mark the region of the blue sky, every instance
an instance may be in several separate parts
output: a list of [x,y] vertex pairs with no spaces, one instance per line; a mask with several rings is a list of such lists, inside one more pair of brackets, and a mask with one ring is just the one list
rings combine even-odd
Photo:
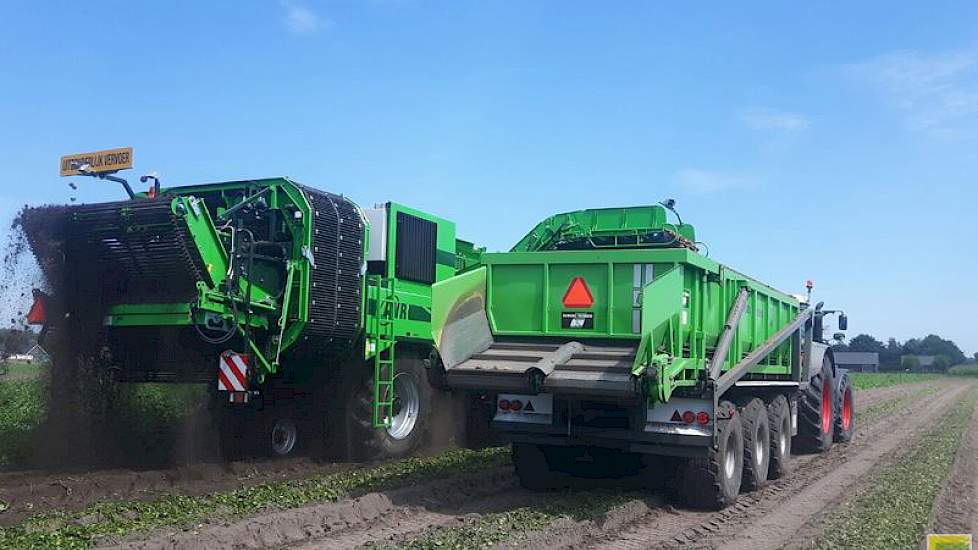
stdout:
[[807,277],[816,280],[818,297],[850,311],[850,332],[903,339],[935,332],[952,338],[968,353],[978,350],[978,294],[973,283],[978,263],[978,2],[840,2],[801,6],[782,3],[609,3],[496,1],[474,2],[272,0],[263,2],[3,2],[7,21],[0,43],[0,219],[9,219],[23,203],[105,200],[121,196],[118,187],[74,177],[78,192],[57,176],[57,158],[64,153],[134,145],[137,175],[157,169],[167,185],[285,174],[366,204],[395,200],[457,220],[460,235],[497,250],[509,246],[541,218],[558,211],[597,206],[644,204],[674,196],[685,220],[694,223],[714,258],[788,291],[798,291]]

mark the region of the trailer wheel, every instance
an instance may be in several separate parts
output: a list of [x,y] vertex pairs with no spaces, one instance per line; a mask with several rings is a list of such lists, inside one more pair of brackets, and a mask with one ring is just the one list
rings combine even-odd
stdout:
[[511,452],[516,474],[522,487],[532,491],[543,491],[556,489],[561,487],[563,480],[568,476],[555,470],[551,465],[552,456],[548,456],[548,448],[540,445],[525,443],[513,443]]
[[841,377],[835,402],[835,421],[833,438],[835,442],[848,442],[852,439],[855,428],[855,418],[854,393],[848,373],[844,373]]
[[827,451],[831,447],[833,440],[833,425],[835,401],[834,396],[834,384],[831,359],[825,355],[820,371],[814,375],[800,397],[798,403],[798,434],[793,440],[793,450],[804,452],[818,453]]
[[741,488],[747,491],[753,491],[762,487],[767,482],[770,460],[771,439],[767,412],[763,401],[757,397],[749,400],[740,410],[740,417],[743,428],[744,446],[744,461]]
[[353,444],[352,454],[354,458],[362,460],[374,460],[384,458],[396,458],[410,455],[421,445],[428,428],[428,417],[431,405],[431,390],[422,360],[405,352],[397,360],[397,373],[395,379],[395,405],[389,428],[373,428],[373,382],[372,373],[359,384],[358,390],[351,397],[349,411],[352,416]]
[[688,505],[698,508],[719,510],[733,503],[738,496],[744,468],[744,441],[742,424],[739,413],[731,402],[721,401],[718,407],[718,413],[726,410],[727,418],[718,418],[716,422],[717,436],[717,448],[710,448],[706,457],[688,459],[682,478],[680,493]]
[[779,394],[767,407],[768,420],[770,431],[770,463],[768,473],[768,479],[778,479],[785,476],[788,471],[788,466],[791,450],[791,427],[790,408],[787,398]]

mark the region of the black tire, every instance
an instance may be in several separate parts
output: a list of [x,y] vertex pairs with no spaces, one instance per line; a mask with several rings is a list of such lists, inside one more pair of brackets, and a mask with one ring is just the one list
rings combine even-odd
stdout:
[[834,382],[831,358],[827,354],[823,359],[821,369],[812,376],[808,385],[802,392],[798,401],[798,434],[793,440],[793,452],[821,453],[827,451],[831,446],[833,441]]
[[545,491],[557,489],[566,485],[567,475],[556,470],[550,465],[554,457],[547,454],[553,455],[552,450],[545,446],[525,443],[513,443],[511,451],[516,474],[522,487],[532,491]]
[[[405,351],[397,356],[396,363],[397,367],[396,384],[412,384],[417,393],[416,397],[418,406],[411,429],[405,430],[392,428],[373,428],[373,389],[372,367],[362,366],[368,375],[362,376],[349,398],[348,410],[350,415],[351,443],[350,455],[357,460],[375,460],[410,456],[423,443],[428,427],[428,417],[430,412],[432,389],[428,381],[426,369],[421,359]],[[395,416],[399,414],[400,408],[395,408]],[[396,398],[401,399],[396,392]]]
[[770,461],[768,473],[768,479],[780,479],[788,473],[791,450],[791,423],[789,402],[785,396],[779,394],[767,406],[768,421],[770,432]]
[[744,446],[743,429],[740,416],[733,404],[722,400],[717,409],[717,447],[709,449],[707,457],[689,459],[685,466],[679,492],[690,507],[718,510],[727,507],[735,501],[739,493],[744,465]]
[[835,442],[846,443],[851,441],[855,430],[856,420],[854,392],[848,373],[843,373],[839,382],[838,389],[835,401],[835,416],[833,436]]
[[743,429],[744,446],[744,461],[741,488],[746,491],[753,491],[759,489],[767,482],[769,469],[771,440],[767,411],[762,399],[754,398],[746,402],[739,410],[740,418]]

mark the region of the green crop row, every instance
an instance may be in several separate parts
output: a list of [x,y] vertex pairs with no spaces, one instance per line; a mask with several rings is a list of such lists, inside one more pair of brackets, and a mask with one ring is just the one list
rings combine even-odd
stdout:
[[869,389],[903,384],[907,384],[923,382],[940,379],[944,375],[925,373],[870,373],[850,372],[849,375],[856,389]]
[[919,547],[924,537],[927,523],[933,503],[947,479],[964,433],[972,421],[978,395],[973,389],[968,396],[939,419],[930,430],[906,449],[897,460],[873,471],[867,483],[868,491],[848,502],[830,515],[822,536],[812,544],[810,548],[823,549],[857,548],[869,550]]
[[618,493],[564,493],[554,495],[545,505],[521,507],[506,511],[487,514],[459,525],[433,529],[425,533],[421,537],[386,547],[408,550],[460,550],[472,548],[487,548],[503,542],[525,538],[528,534],[545,529],[561,518],[567,518],[577,521],[593,520],[608,512],[612,507],[620,505],[631,497]]
[[228,518],[244,517],[269,509],[291,509],[312,503],[333,502],[355,494],[386,489],[460,473],[470,473],[509,463],[509,452],[502,447],[477,451],[455,450],[433,457],[407,459],[371,467],[302,480],[282,481],[201,496],[169,495],[156,500],[101,503],[81,511],[70,513],[50,513],[35,516],[18,525],[0,529],[0,547],[7,550],[48,549],[82,549],[90,547],[106,537],[119,537],[165,527],[187,527],[217,516]]
[[948,372],[950,375],[957,376],[961,376],[978,377],[978,363],[959,365],[950,368]]

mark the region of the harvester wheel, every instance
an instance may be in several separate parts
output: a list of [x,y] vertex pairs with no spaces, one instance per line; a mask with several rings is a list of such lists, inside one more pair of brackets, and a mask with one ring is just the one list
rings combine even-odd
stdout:
[[852,439],[855,428],[855,420],[854,391],[848,373],[844,373],[841,377],[835,403],[835,421],[833,438],[835,442],[848,442]]
[[764,403],[760,398],[749,399],[739,412],[743,429],[744,445],[744,460],[742,481],[741,488],[747,491],[753,491],[762,487],[767,482],[769,470],[771,439],[767,412]]
[[767,406],[768,421],[770,432],[770,462],[768,473],[768,479],[778,479],[785,476],[788,471],[788,466],[791,450],[791,419],[789,402],[785,396],[779,394]]
[[812,378],[798,400],[798,434],[793,440],[793,450],[804,452],[818,453],[827,451],[831,447],[833,440],[833,434],[835,399],[834,384],[831,359],[827,354],[823,359],[822,367]]
[[422,359],[403,352],[397,359],[397,373],[395,377],[395,403],[393,415],[387,428],[373,428],[373,405],[374,391],[372,375],[365,377],[351,397],[349,410],[352,417],[352,454],[354,459],[365,460],[404,457],[414,452],[422,443],[428,428],[428,416],[430,412],[432,390],[427,380],[427,375]]
[[555,460],[554,456],[548,456],[548,449],[541,445],[525,443],[513,443],[512,448],[512,459],[518,479],[522,487],[532,491],[545,491],[559,488],[567,475],[557,471],[551,466],[551,460]]
[[[679,492],[691,507],[719,510],[733,503],[739,494],[744,466],[744,444],[743,429],[740,415],[731,402],[721,401],[718,407],[717,432],[717,448],[710,448],[706,457],[689,459],[685,467]],[[725,418],[719,418],[720,411],[724,411]]]
[[290,416],[276,416],[269,424],[269,428],[266,433],[270,444],[270,448],[272,455],[280,457],[288,456],[293,453],[298,446],[300,431],[296,422]]

